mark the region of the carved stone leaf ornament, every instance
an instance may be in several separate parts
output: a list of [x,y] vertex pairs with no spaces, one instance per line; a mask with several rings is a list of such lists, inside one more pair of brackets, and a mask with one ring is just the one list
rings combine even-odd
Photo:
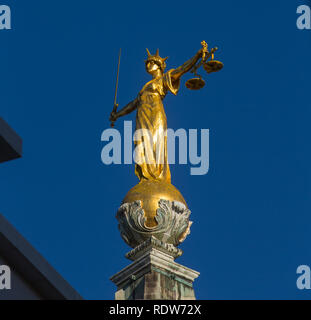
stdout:
[[144,211],[139,200],[131,203],[123,203],[118,210],[116,217],[119,223],[119,228],[121,236],[126,243],[133,248],[140,244],[152,236],[166,243],[172,244],[175,246],[179,245],[186,237],[190,232],[190,227],[192,223],[189,218],[191,212],[183,203],[176,201],[172,201],[161,199],[158,203],[158,207],[155,218],[157,225],[151,228],[145,225],[146,220]]

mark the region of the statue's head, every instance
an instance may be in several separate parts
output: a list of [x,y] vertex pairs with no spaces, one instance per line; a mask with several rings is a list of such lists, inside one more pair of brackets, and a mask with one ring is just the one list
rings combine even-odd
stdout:
[[155,55],[151,55],[148,49],[146,49],[147,51],[148,57],[146,61],[145,59],[145,64],[147,72],[151,74],[158,69],[160,69],[163,74],[166,67],[166,63],[165,62],[168,58],[169,57],[163,58],[162,59],[159,55],[159,50],[158,48]]

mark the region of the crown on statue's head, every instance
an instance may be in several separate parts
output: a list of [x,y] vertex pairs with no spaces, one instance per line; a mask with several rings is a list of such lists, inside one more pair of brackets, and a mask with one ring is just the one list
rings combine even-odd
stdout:
[[159,55],[159,50],[158,48],[155,55],[151,55],[148,49],[146,49],[148,56],[147,60],[145,60],[145,64],[150,61],[153,61],[158,64],[162,71],[163,73],[166,67],[166,63],[165,62],[168,58],[169,57],[163,58],[162,59]]

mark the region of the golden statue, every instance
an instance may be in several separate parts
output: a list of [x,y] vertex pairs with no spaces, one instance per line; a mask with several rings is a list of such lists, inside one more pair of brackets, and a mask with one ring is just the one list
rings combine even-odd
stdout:
[[[155,217],[159,199],[164,199],[186,203],[179,191],[171,184],[171,176],[168,162],[167,149],[167,139],[166,135],[167,125],[167,120],[163,105],[163,100],[168,92],[177,95],[180,85],[180,80],[183,75],[190,71],[195,74],[196,78],[188,80],[186,84],[187,88],[196,90],[204,87],[204,80],[196,72],[199,66],[203,65],[204,69],[208,72],[218,71],[222,66],[221,62],[214,60],[214,53],[218,48],[213,48],[209,53],[206,42],[202,41],[202,48],[189,60],[179,67],[165,72],[167,58],[161,58],[157,49],[156,54],[152,55],[147,48],[148,57],[145,63],[146,71],[152,76],[152,80],[146,83],[140,91],[137,97],[116,113],[116,101],[115,107],[110,116],[110,120],[113,124],[119,118],[137,110],[136,121],[136,130],[146,130],[150,135],[143,134],[143,141],[135,141],[135,173],[141,182],[129,191],[123,202],[131,202],[135,200],[142,200],[147,220],[146,225],[152,227],[156,225]],[[212,57],[211,61],[207,62],[208,57]],[[201,58],[201,63],[197,63]]]

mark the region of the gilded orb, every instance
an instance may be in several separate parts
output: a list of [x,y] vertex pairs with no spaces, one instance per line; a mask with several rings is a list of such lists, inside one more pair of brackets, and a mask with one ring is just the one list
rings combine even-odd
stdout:
[[160,199],[172,201],[178,201],[184,204],[188,209],[188,207],[183,197],[176,187],[169,183],[165,182],[161,182],[149,180],[143,180],[131,189],[129,191],[121,203],[130,203],[135,201],[140,200],[145,213],[146,220],[145,224],[147,228],[152,228],[158,225],[155,219],[157,208],[158,210],[158,203]]

